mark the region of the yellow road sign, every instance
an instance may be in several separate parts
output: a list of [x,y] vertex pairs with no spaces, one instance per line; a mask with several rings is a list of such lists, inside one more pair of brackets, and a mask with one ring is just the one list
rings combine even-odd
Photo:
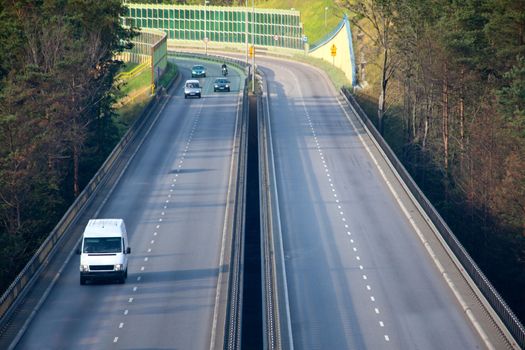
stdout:
[[336,56],[337,48],[334,43],[331,47],[331,56],[335,57]]
[[254,53],[254,46],[250,46],[249,49],[249,56],[252,57],[253,57]]

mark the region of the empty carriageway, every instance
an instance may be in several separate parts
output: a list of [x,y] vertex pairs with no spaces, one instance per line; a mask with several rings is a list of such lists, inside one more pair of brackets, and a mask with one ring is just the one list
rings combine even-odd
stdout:
[[[265,78],[263,107],[269,151],[268,193],[275,208],[271,215],[274,221],[273,248],[277,260],[273,266],[277,276],[273,295],[280,294],[273,314],[280,314],[279,331],[283,348],[308,349],[464,349],[509,348],[509,344],[473,295],[472,291],[399,181],[353,112],[322,71],[307,65],[271,58],[258,58],[258,68]],[[456,286],[450,289],[451,280]]]

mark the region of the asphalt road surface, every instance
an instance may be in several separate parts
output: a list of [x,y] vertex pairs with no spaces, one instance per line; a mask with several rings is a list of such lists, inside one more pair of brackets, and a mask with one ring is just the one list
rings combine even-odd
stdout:
[[[126,284],[94,283],[83,286],[79,285],[79,257],[74,255],[16,348],[19,349],[210,349],[212,329],[220,257],[236,120],[242,79],[232,68],[229,77],[233,84],[232,93],[213,93],[213,79],[221,75],[219,64],[204,63],[208,68],[207,78],[199,78],[204,87],[202,99],[184,99],[182,83],[174,90],[174,96],[167,105],[155,126],[99,214],[100,218],[123,218],[126,223],[132,251],[129,263],[129,275]],[[181,82],[190,78],[190,67],[195,62],[180,60],[178,64],[183,76]]]
[[355,130],[337,99],[338,94],[321,71],[306,65],[264,58],[258,58],[258,66],[265,74],[269,87],[270,114],[287,278],[294,349],[476,349],[484,347],[477,334],[460,309],[458,302],[431,260],[358,135],[368,139],[362,130]]

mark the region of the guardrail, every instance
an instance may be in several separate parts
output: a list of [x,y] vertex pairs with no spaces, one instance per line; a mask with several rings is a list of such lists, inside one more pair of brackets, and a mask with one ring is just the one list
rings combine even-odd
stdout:
[[247,71],[251,70],[251,65],[246,63],[245,61],[229,57],[222,56],[218,55],[204,54],[193,53],[182,51],[168,51],[169,54],[172,55],[183,58],[195,58],[201,60],[206,60],[214,62],[222,63],[226,62],[236,66]]
[[129,79],[134,77],[141,73],[145,70],[150,67],[150,62],[146,61],[133,68],[131,71],[127,72],[122,72],[116,75],[115,78],[116,80],[123,79]]
[[259,143],[261,210],[261,235],[263,263],[264,268],[262,285],[264,289],[265,335],[265,349],[294,349],[292,333],[284,255],[277,189],[273,155],[273,148],[271,127],[269,119],[269,92],[266,79],[261,71],[262,86],[263,96],[259,96],[257,110],[259,122]]
[[9,319],[11,315],[47,264],[63,241],[65,234],[70,226],[75,223],[79,215],[85,207],[92,199],[100,187],[107,179],[114,168],[120,156],[133,142],[147,124],[151,111],[155,109],[163,95],[161,92],[158,99],[152,99],[145,108],[140,118],[137,119],[115,147],[103,164],[64,215],[30,260],[4,293],[0,298],[0,330]]
[[227,297],[224,339],[223,349],[234,350],[241,349],[242,299],[242,287],[243,283],[242,270],[242,265],[244,253],[244,240],[246,181],[245,181],[247,169],[248,127],[248,116],[249,112],[248,93],[248,79],[245,78],[242,100],[242,108],[240,117],[239,134],[237,137],[235,148],[239,150],[237,166],[238,170],[237,174],[238,180],[235,190],[234,222],[232,232],[232,246],[230,254],[229,275],[229,279],[227,285],[228,292]]
[[490,304],[521,348],[525,348],[525,329],[519,320],[474,261],[462,245],[449,227],[415,182],[387,143],[380,134],[352,95],[345,87],[340,90],[346,98],[357,112],[358,116],[381,147],[392,164],[412,193],[415,198],[424,210],[462,266]]

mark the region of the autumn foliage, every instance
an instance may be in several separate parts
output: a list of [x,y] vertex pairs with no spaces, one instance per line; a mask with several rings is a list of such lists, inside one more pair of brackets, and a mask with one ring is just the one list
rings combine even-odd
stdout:
[[91,1],[85,0],[0,0],[0,292],[6,288],[58,221],[67,208],[89,180],[119,138],[113,122],[114,113],[111,108],[115,98],[113,77],[118,68],[118,62],[113,61],[114,54],[122,49],[132,33],[120,26],[119,17],[124,11],[120,0]]
[[[525,0],[347,0],[342,3],[352,12],[351,19],[357,34],[358,59],[365,56],[367,63],[364,67],[369,82],[360,92],[363,101],[380,101],[376,110],[382,121],[384,134],[406,166],[471,254],[522,319],[525,315],[522,292],[525,288]],[[386,107],[381,105],[381,95],[385,95]]]

